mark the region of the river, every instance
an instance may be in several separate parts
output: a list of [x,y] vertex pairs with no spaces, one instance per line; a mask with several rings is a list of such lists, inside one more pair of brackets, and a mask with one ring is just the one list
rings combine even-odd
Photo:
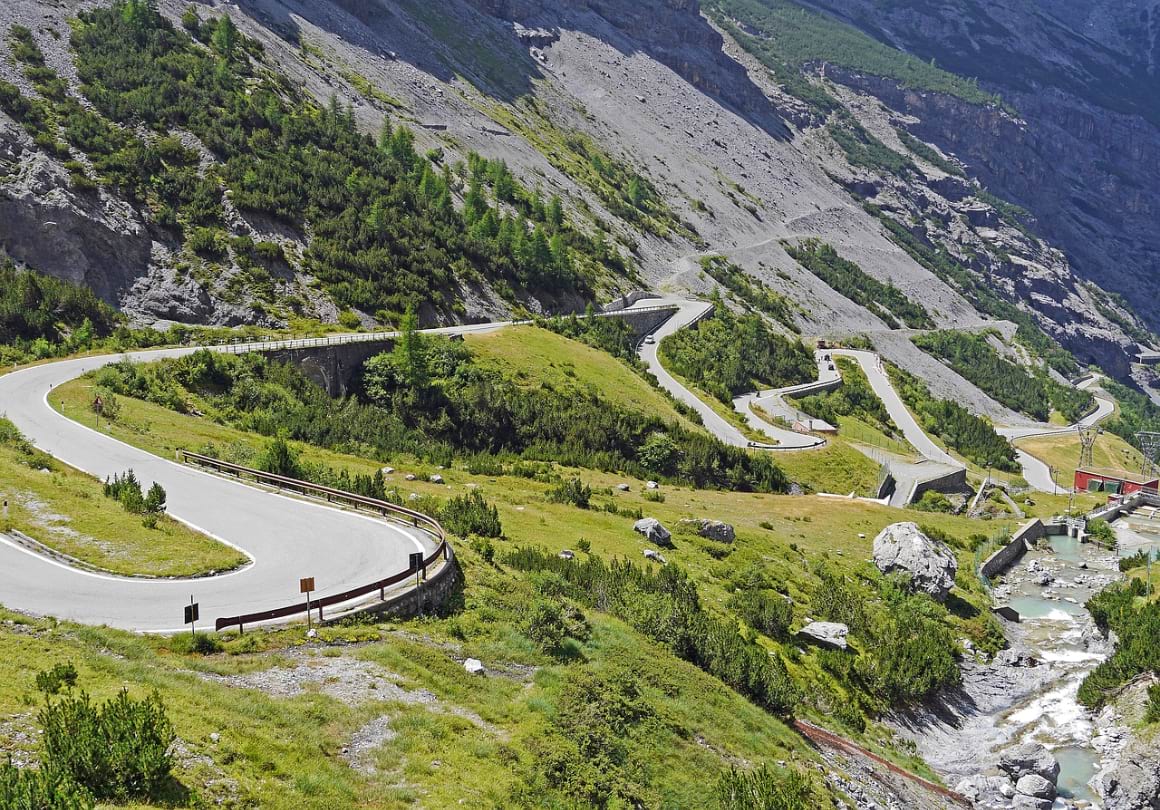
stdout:
[[991,662],[964,660],[962,687],[943,693],[937,703],[896,719],[896,726],[916,743],[920,752],[949,785],[977,798],[977,806],[984,808],[1011,808],[1010,782],[996,766],[1004,749],[1033,740],[1049,748],[1061,766],[1055,808],[1098,807],[1098,798],[1088,783],[1103,764],[1103,755],[1091,741],[1098,733],[1095,718],[1076,701],[1077,691],[1085,675],[1111,651],[1111,645],[1100,636],[1083,605],[1088,598],[1119,576],[1116,553],[1064,536],[1052,536],[1014,565],[994,587],[995,602],[1012,606],[1021,615],[1020,623],[1004,623],[1010,646]]

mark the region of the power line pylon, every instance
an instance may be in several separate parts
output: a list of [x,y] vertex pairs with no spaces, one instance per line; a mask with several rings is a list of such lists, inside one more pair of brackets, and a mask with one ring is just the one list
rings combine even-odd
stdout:
[[1095,441],[1102,432],[1102,428],[1095,426],[1085,427],[1081,426],[1077,428],[1079,436],[1080,446],[1079,468],[1083,469],[1087,469],[1093,466],[1093,449]]
[[1149,477],[1155,473],[1157,457],[1160,452],[1160,432],[1145,431],[1136,433],[1136,438],[1144,458],[1141,467],[1141,473]]

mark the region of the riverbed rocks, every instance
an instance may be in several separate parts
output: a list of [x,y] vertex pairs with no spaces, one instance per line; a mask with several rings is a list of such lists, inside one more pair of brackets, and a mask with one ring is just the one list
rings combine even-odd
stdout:
[[719,520],[701,519],[683,519],[678,523],[681,527],[692,531],[701,537],[724,543],[732,543],[735,539],[735,531],[732,525]]
[[642,535],[650,542],[656,545],[668,548],[672,548],[671,532],[661,524],[658,519],[649,517],[640,519],[634,524],[633,529]]
[[955,555],[946,544],[928,537],[912,522],[898,522],[885,527],[876,537],[873,543],[873,557],[875,564],[882,573],[887,574],[900,571],[909,574],[913,589],[927,594],[937,601],[944,601],[953,586],[958,564]]
[[1034,798],[1052,800],[1056,793],[1055,783],[1036,773],[1028,773],[1019,778],[1015,785],[1016,795],[1030,796]]
[[1117,763],[1112,767],[1100,772],[1094,780],[1095,789],[1102,799],[1105,810],[1160,810],[1160,744],[1134,737],[1123,749]]
[[1034,667],[1039,665],[1039,660],[1025,650],[1012,648],[1008,648],[1000,651],[994,656],[994,665],[1012,667]]
[[847,637],[849,630],[848,626],[841,623],[818,621],[814,621],[803,627],[797,634],[800,638],[823,647],[839,650],[844,650],[848,649]]

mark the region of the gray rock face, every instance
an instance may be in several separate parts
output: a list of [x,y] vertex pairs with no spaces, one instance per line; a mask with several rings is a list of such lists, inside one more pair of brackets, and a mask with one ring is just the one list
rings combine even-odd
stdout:
[[635,523],[633,527],[635,531],[641,534],[648,540],[657,545],[667,547],[672,547],[671,534],[656,518],[643,518]]
[[685,519],[680,521],[681,525],[692,526],[698,535],[705,538],[725,543],[732,543],[735,539],[735,531],[732,525],[721,521],[720,520],[700,519]]
[[1125,747],[1117,765],[1096,775],[1095,787],[1102,799],[1105,810],[1160,810],[1160,750],[1136,737]]
[[1024,776],[1031,774],[1037,775],[1054,784],[1058,777],[1060,765],[1044,745],[1034,742],[1027,742],[1005,750],[1000,756],[999,767],[1017,782]]
[[848,626],[840,623],[815,621],[805,626],[798,633],[799,637],[816,644],[838,650],[846,650],[848,646],[847,642]]
[[902,571],[910,575],[913,587],[939,601],[944,601],[953,585],[958,563],[952,551],[943,543],[929,539],[913,522],[899,522],[886,527],[878,534],[873,543],[873,558],[878,569],[885,574]]

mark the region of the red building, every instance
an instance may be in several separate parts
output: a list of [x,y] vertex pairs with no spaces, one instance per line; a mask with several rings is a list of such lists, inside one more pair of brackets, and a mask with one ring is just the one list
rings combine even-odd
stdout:
[[1160,478],[1111,468],[1092,467],[1075,470],[1074,487],[1077,491],[1105,492],[1111,495],[1127,495],[1145,489],[1155,492],[1160,488]]

